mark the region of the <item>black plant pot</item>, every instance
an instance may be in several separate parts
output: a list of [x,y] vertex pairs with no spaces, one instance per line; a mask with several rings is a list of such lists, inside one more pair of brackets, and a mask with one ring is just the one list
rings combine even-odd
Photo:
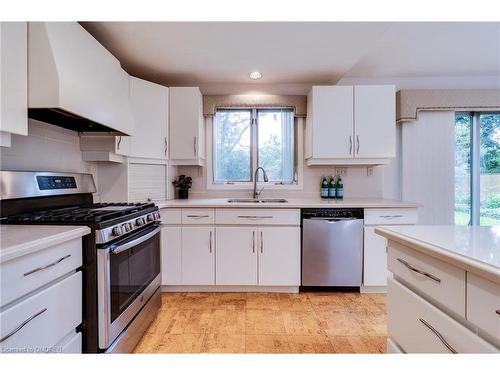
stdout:
[[187,188],[178,188],[177,191],[178,199],[188,199],[189,191],[189,189]]

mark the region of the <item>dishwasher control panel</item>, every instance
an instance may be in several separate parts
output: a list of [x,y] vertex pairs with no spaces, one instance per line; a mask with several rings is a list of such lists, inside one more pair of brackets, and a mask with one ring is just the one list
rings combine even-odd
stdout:
[[348,218],[363,219],[364,215],[364,212],[362,208],[324,208],[322,209],[303,209],[301,215],[303,219],[314,218],[323,218],[327,219],[332,218],[340,218],[338,219]]

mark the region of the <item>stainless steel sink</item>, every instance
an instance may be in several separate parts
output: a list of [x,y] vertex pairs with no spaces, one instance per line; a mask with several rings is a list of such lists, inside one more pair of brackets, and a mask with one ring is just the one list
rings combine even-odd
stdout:
[[285,199],[271,199],[273,198],[266,199],[262,199],[256,198],[258,199],[253,199],[249,198],[251,199],[228,199],[228,203],[285,203],[289,202]]

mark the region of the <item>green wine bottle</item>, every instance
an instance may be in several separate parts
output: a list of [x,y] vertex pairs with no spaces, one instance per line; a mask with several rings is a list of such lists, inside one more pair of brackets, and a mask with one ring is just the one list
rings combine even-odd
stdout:
[[336,187],[336,198],[339,199],[343,199],[343,183],[340,175],[337,180]]
[[330,182],[329,183],[328,194],[328,198],[331,199],[335,199],[336,195],[336,189],[335,176],[331,176]]
[[329,185],[326,176],[322,176],[322,179],[320,192],[321,198],[328,198],[328,187]]

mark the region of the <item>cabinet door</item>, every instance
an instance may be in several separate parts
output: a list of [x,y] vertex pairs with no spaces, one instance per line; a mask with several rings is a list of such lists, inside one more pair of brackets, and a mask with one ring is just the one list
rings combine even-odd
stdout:
[[313,101],[312,104],[312,158],[348,158],[353,156],[353,86],[315,86],[312,90]]
[[28,93],[27,72],[27,22],[0,22],[0,100],[0,128],[2,132],[24,135],[28,134],[27,117],[27,97]]
[[182,281],[181,274],[182,260],[181,247],[181,227],[164,227],[161,231],[161,261],[162,285],[181,285]]
[[131,137],[131,146],[130,155],[136,157],[163,159],[167,159],[167,150],[168,104],[168,88],[140,79],[134,77],[130,77],[130,98],[135,131],[133,137]]
[[258,249],[259,265],[259,285],[274,286],[296,286],[300,285],[300,227],[263,227],[259,229]]
[[257,285],[257,228],[251,227],[217,227],[217,248],[216,285]]
[[215,267],[214,228],[210,227],[190,227],[184,226],[182,230],[182,285],[215,285]]
[[355,140],[355,156],[362,158],[386,158],[395,157],[396,122],[395,121],[395,87],[390,85],[383,86],[355,86],[354,91],[354,118]]
[[387,285],[387,278],[388,274],[387,265],[386,239],[374,233],[375,227],[364,227],[364,263],[363,286],[383,286]]
[[178,160],[192,160],[201,157],[200,150],[202,139],[200,139],[202,120],[202,115],[200,105],[202,97],[198,87],[171,87],[170,92],[170,158]]

